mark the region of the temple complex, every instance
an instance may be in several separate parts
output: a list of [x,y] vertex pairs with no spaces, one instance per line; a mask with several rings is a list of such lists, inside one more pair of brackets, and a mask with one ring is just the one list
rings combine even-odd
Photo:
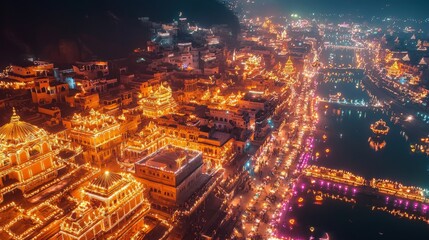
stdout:
[[399,77],[402,73],[402,72],[397,61],[395,61],[388,69],[388,76],[393,77]]
[[[62,222],[60,231],[61,239],[98,239],[108,232],[111,234],[117,230],[115,227],[131,216],[147,211],[149,206],[143,195],[143,185],[135,180],[130,174],[119,174],[107,171],[92,180],[88,186],[83,189],[84,197],[85,201],[81,202],[77,208],[67,217]],[[141,212],[135,213],[139,207]]]
[[171,145],[197,151],[202,151],[204,162],[206,164],[205,169],[212,169],[218,167],[232,159],[235,155],[234,146],[234,140],[229,134],[216,131],[207,131],[206,129],[195,126],[189,126],[165,119],[156,124],[152,122],[143,129],[138,136],[131,139],[127,142],[127,146],[124,150],[124,155],[128,157],[130,162],[133,162],[140,158],[153,153],[163,147],[170,144]]
[[141,99],[139,103],[143,112],[144,116],[152,118],[156,118],[164,115],[174,113],[176,109],[177,104],[172,95],[172,91],[170,87],[163,83],[161,83],[157,89],[150,92],[149,96]]
[[0,175],[0,200],[2,202],[4,194],[18,188],[24,193],[30,191],[55,178],[60,168],[64,167],[63,163],[56,160],[56,151],[53,150],[53,143],[54,139],[44,130],[35,126],[20,120],[20,116],[17,115],[14,108],[10,122],[0,127],[0,166],[1,170]]
[[120,124],[115,117],[101,113],[92,109],[88,115],[74,114],[72,118],[68,120],[63,120],[63,124],[69,129],[69,136],[73,142],[80,144],[84,147],[84,157],[86,161],[96,165],[100,165],[104,164],[111,159],[119,155],[120,151],[120,145],[122,137],[120,126]]
[[289,57],[283,69],[283,73],[289,76],[295,73],[295,69],[293,63],[291,59],[291,57]]

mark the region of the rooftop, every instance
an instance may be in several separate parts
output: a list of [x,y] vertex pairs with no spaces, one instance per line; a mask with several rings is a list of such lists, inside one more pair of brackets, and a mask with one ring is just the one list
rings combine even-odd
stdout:
[[94,193],[98,195],[107,196],[109,196],[117,190],[126,183],[125,179],[119,174],[107,171],[92,180],[91,183],[87,186],[85,190],[88,192]]
[[184,166],[195,159],[200,153],[196,151],[190,150],[183,148],[177,147],[170,145],[160,149],[154,153],[144,158],[136,164],[145,165],[152,168],[160,169],[166,171],[177,173]]
[[0,143],[13,144],[20,144],[33,141],[47,135],[46,131],[33,125],[26,122],[20,121],[20,117],[16,113],[15,109],[13,109],[13,114],[11,118],[10,122],[0,127]]

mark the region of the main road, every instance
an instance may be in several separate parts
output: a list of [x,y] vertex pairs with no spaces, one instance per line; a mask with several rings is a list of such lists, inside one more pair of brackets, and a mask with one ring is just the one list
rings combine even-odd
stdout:
[[[316,76],[317,74],[309,61],[305,60],[304,68],[299,78],[300,79],[292,91],[291,96],[286,100],[289,107],[289,113],[283,119],[277,131],[273,133],[271,141],[265,148],[266,153],[256,160],[255,165],[262,166],[249,183],[250,189],[247,193],[240,194],[233,199],[230,204],[230,209],[239,209],[241,218],[236,227],[241,227],[242,234],[248,238],[257,239],[266,239],[275,235],[275,222],[281,211],[282,203],[287,200],[292,195],[290,191],[292,184],[300,174],[300,168],[311,154],[312,148],[312,134],[315,129],[315,123],[317,119],[315,112],[315,102]],[[307,59],[312,59],[311,55],[318,54],[314,50]]]

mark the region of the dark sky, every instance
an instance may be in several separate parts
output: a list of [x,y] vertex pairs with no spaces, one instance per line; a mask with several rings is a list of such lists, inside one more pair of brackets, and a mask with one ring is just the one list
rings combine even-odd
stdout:
[[[429,0],[265,0],[266,4],[265,4],[268,8],[286,11],[306,13],[316,12],[335,13],[351,13],[365,15],[369,15],[410,17],[415,16],[421,18],[429,18]],[[264,0],[260,0],[258,1],[263,2]],[[276,8],[280,6],[283,8]]]

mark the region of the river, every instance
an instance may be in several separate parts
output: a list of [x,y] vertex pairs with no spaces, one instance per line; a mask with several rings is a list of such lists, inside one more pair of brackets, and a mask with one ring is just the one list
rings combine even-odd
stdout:
[[[347,170],[368,179],[375,178],[388,179],[401,182],[405,185],[410,185],[429,188],[429,158],[425,155],[411,152],[410,144],[418,142],[421,137],[427,136],[429,127],[427,124],[417,123],[417,119],[406,121],[407,117],[386,107],[378,109],[350,106],[341,106],[337,104],[319,103],[318,108],[319,120],[315,137],[315,146],[312,164],[330,168]],[[289,210],[280,229],[283,234],[301,237],[308,240],[312,237],[328,237],[332,239],[429,239],[429,225],[422,221],[398,217],[386,212],[371,210],[371,204],[361,200],[356,203],[348,203],[343,201],[324,198],[322,202],[314,203],[314,195],[299,192],[296,197],[292,199]],[[370,101],[371,88],[363,86],[362,79],[347,80],[335,79],[326,80],[326,76],[322,76],[318,89],[318,97],[329,99],[329,95],[341,93],[341,97],[349,101]],[[370,125],[379,119],[383,119],[390,128],[389,133],[381,138],[376,138],[370,129]],[[353,59],[346,52],[342,51],[331,56],[341,56],[333,59]],[[299,205],[296,200],[301,197],[303,201]],[[346,64],[331,63],[343,66]]]

